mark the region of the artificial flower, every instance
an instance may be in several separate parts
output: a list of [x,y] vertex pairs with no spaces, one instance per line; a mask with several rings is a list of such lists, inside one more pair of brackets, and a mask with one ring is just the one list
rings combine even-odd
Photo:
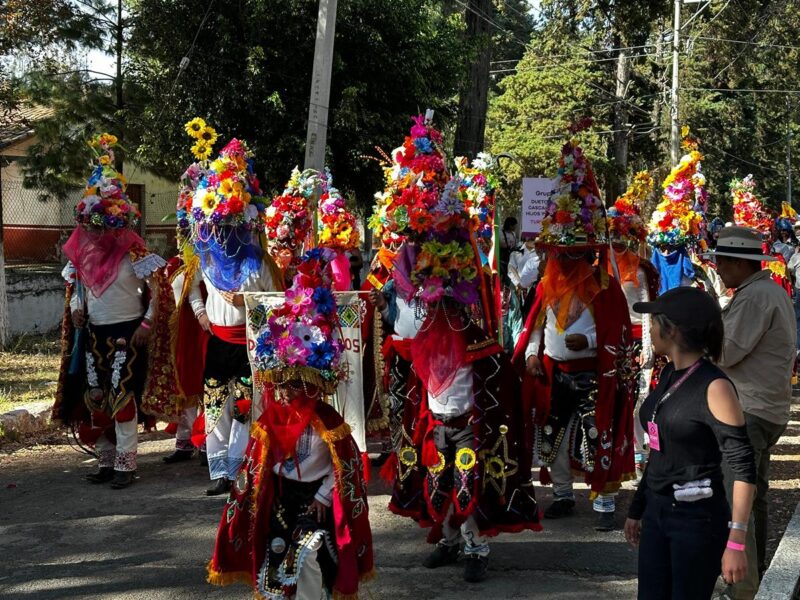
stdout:
[[205,142],[204,140],[198,139],[196,143],[192,146],[191,151],[195,158],[202,161],[207,160],[210,156],[212,152],[212,146]]
[[187,134],[194,138],[198,139],[201,133],[207,126],[205,121],[202,118],[196,117],[191,120],[185,124],[185,129]]

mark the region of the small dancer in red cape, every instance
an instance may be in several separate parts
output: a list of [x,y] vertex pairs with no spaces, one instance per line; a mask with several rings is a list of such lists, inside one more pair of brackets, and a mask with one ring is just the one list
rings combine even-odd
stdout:
[[208,568],[208,582],[221,586],[238,580],[252,585],[257,596],[274,599],[324,597],[323,590],[340,599],[356,599],[360,582],[374,577],[371,533],[366,492],[360,452],[340,414],[322,400],[335,391],[339,381],[346,374],[341,361],[343,345],[334,336],[338,321],[335,303],[330,291],[329,251],[316,249],[306,255],[283,304],[276,307],[258,307],[254,312],[262,315],[250,324],[258,329],[254,366],[256,385],[263,387],[263,412],[253,426],[245,460],[238,473],[221,518],[214,553]]

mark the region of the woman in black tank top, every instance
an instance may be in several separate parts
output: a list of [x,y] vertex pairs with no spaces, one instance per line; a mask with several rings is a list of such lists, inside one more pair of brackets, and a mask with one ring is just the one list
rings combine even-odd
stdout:
[[[639,600],[709,600],[720,572],[727,583],[743,580],[747,567],[744,546],[756,481],[753,451],[747,436],[744,418],[735,389],[724,373],[709,361],[718,359],[722,347],[723,327],[719,306],[706,292],[693,288],[676,288],[652,302],[634,304],[634,311],[653,314],[652,341],[655,353],[669,356],[671,361],[663,371],[658,386],[643,403],[638,417],[649,437],[650,459],[630,508],[625,527],[626,540],[639,548]],[[725,495],[721,465],[723,456],[735,474],[733,507],[729,506]]]

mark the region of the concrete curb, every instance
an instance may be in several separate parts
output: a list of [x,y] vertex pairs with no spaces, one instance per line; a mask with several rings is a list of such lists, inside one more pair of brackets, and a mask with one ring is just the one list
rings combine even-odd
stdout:
[[797,600],[800,596],[800,503],[799,503],[786,529],[769,567],[765,573],[755,600]]
[[30,407],[31,411],[25,408],[16,409],[0,415],[0,442],[5,441],[20,441],[26,436],[45,431],[52,428],[50,408],[34,407]]

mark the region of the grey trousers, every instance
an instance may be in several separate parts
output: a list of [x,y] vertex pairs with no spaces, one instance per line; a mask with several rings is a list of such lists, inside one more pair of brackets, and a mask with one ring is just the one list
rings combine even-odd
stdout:
[[[733,600],[753,600],[758,590],[761,576],[766,569],[766,548],[769,514],[767,495],[769,487],[769,468],[772,447],[776,445],[787,425],[775,424],[749,413],[745,413],[747,432],[754,450],[757,475],[757,487],[746,540],[746,551],[748,562],[748,571],[744,581],[727,587],[726,591]],[[727,497],[732,506],[733,473],[723,460],[723,468]]]

